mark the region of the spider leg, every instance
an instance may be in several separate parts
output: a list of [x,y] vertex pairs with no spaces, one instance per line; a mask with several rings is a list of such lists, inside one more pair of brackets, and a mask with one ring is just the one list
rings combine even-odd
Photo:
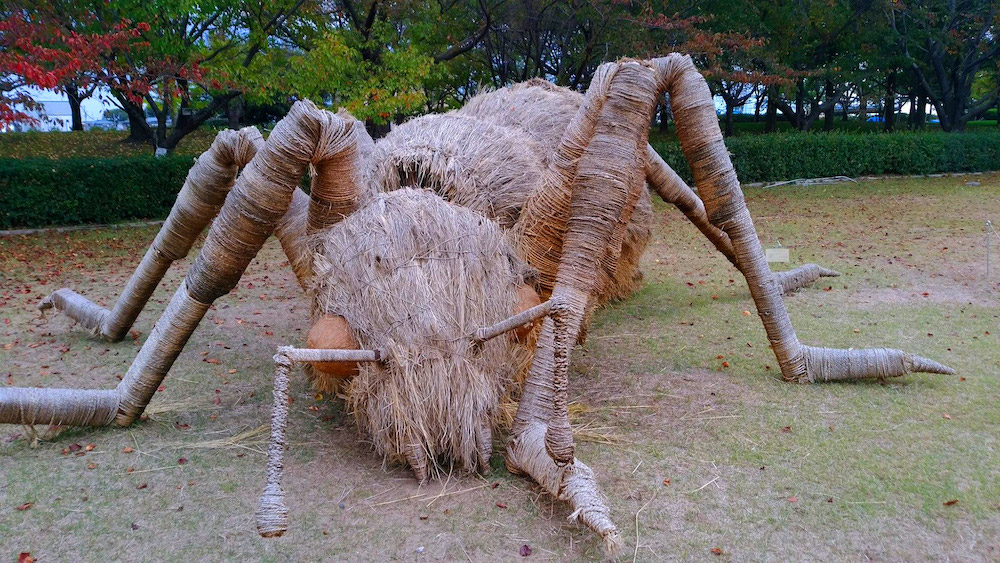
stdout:
[[690,166],[710,222],[729,236],[736,261],[744,275],[785,380],[807,382],[897,377],[910,372],[955,373],[952,369],[922,357],[892,349],[843,350],[803,346],[797,339],[782,298],[782,284],[771,274],[741,189],[720,132],[711,95],[706,82],[694,67],[689,57],[675,55],[650,61],[656,70],[658,84],[657,91],[669,90],[682,148]]
[[[714,225],[708,218],[704,204],[698,196],[670,167],[651,146],[647,144],[647,182],[665,202],[675,205],[715,246],[737,269],[741,269],[728,234]],[[790,270],[779,272],[772,272],[782,289],[782,293],[786,294],[812,283],[822,277],[837,277],[840,273],[814,264],[806,264]]]
[[[344,154],[327,152],[333,148],[342,149],[340,137],[357,135],[357,127],[338,116],[320,110],[308,102],[298,102],[280,122],[237,180],[212,226],[201,252],[117,388],[105,391],[13,388],[0,388],[0,423],[29,424],[44,423],[60,425],[129,425],[141,414],[190,336],[212,303],[235,287],[246,268],[286,213],[295,190],[308,164],[340,159]],[[349,159],[356,155],[345,150]]]
[[52,308],[61,311],[95,335],[113,342],[124,338],[151,295],[173,262],[186,256],[198,236],[218,213],[235,181],[240,168],[246,165],[256,153],[263,140],[259,132],[253,126],[238,131],[226,130],[219,133],[208,150],[200,156],[190,170],[169,215],[112,309],[102,308],[69,288],[62,288],[47,296],[38,306],[43,311]]

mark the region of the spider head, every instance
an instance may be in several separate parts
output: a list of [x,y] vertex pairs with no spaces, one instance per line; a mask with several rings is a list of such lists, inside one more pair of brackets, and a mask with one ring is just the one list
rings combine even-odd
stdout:
[[309,347],[379,349],[383,361],[345,365],[313,365],[314,385],[323,390],[338,385],[344,392],[361,428],[369,433],[376,448],[390,459],[408,462],[418,475],[450,461],[466,469],[486,469],[491,447],[491,432],[516,373],[530,361],[531,350],[518,342],[525,332],[478,343],[473,336],[477,329],[502,321],[518,310],[537,304],[538,297],[527,281],[527,271],[507,235],[494,222],[470,210],[452,205],[428,191],[403,189],[374,196],[346,219],[322,233],[313,275],[314,323],[309,335]]

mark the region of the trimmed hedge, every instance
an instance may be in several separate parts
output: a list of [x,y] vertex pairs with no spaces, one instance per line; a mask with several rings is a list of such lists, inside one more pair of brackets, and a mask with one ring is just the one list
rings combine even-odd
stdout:
[[[109,223],[138,219],[162,218],[166,216],[193,161],[191,156],[60,159],[0,159],[0,229],[95,223]],[[1000,134],[991,131],[956,134],[937,132],[878,134],[823,133],[794,133],[733,137],[726,141],[742,183],[763,182],[842,175],[854,176],[896,174],[903,175],[1000,170]],[[690,182],[690,172],[677,142],[653,141],[653,146],[680,175]]]
[[[905,175],[989,171],[1000,169],[1000,135],[996,132],[968,132],[960,134],[940,132],[873,134],[831,133],[797,133],[734,137],[726,141],[741,183],[765,182],[834,176]],[[690,171],[680,149],[679,143],[653,142],[654,147],[673,168],[687,181],[691,181]]]
[[55,160],[41,159],[0,159],[0,229],[97,223],[111,223],[136,219],[162,218],[167,215],[193,161],[192,157],[173,156],[161,158],[145,157],[79,158]]

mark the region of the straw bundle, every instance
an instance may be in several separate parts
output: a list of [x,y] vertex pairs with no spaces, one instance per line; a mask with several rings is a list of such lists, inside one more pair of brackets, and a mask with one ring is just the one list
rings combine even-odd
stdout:
[[347,320],[362,348],[380,350],[386,360],[360,364],[359,372],[346,387],[346,396],[361,429],[370,435],[377,451],[390,460],[409,463],[421,481],[448,460],[465,470],[486,470],[492,447],[492,432],[502,398],[512,380],[511,340],[501,337],[474,346],[471,336],[477,329],[507,318],[516,307],[518,287],[524,280],[524,267],[500,227],[473,211],[449,204],[428,191],[403,189],[380,195],[340,223],[322,233],[320,254],[316,255],[314,281],[315,315],[341,315]]

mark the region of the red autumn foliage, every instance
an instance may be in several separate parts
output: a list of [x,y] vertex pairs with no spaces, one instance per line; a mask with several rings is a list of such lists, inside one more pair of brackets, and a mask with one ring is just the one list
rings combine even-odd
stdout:
[[[42,17],[27,19],[21,14],[15,14],[0,22],[0,115],[0,126],[20,121],[35,121],[24,111],[38,107],[24,88],[31,87],[43,90],[61,91],[66,80],[74,80],[83,88],[97,81],[109,83],[126,79],[128,71],[115,62],[114,54],[129,51],[143,44],[139,39],[142,33],[151,28],[144,22],[134,23],[125,19],[100,32],[79,33],[59,25],[55,20]],[[131,92],[140,92],[144,86],[137,83]]]

